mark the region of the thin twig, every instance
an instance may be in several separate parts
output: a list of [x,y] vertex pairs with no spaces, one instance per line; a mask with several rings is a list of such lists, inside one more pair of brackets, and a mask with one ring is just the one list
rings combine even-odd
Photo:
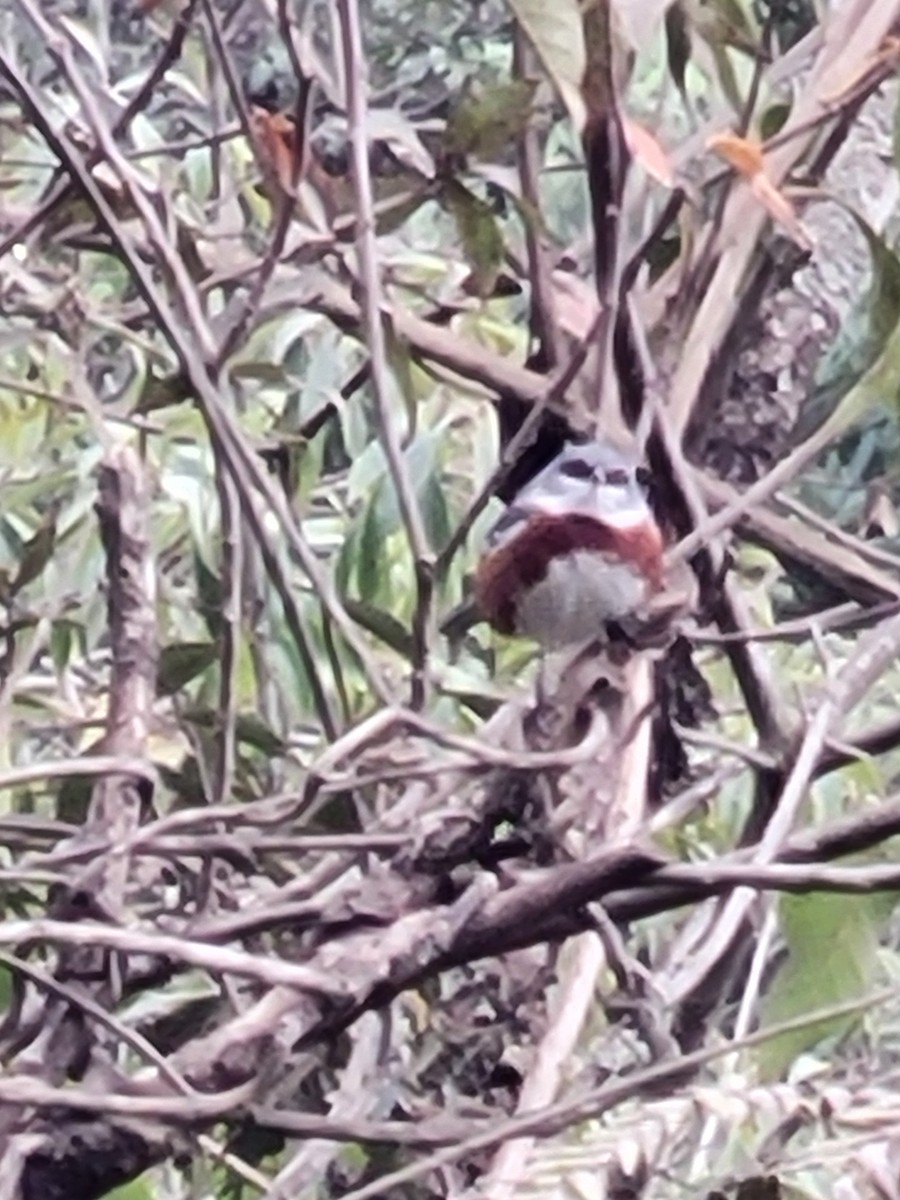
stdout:
[[404,455],[388,384],[387,355],[385,328],[387,317],[384,305],[377,247],[366,127],[367,107],[367,66],[363,49],[357,0],[336,0],[340,24],[357,218],[357,249],[362,312],[370,360],[370,377],[378,418],[378,431],[395,490],[415,569],[417,596],[412,625],[413,639],[413,670],[411,702],[414,709],[424,706],[428,690],[427,667],[435,562]]
[[25,1076],[0,1078],[0,1104],[26,1109],[31,1107],[123,1116],[136,1121],[151,1118],[183,1123],[211,1122],[243,1107],[253,1096],[255,1080],[222,1092],[208,1094],[195,1092],[188,1096],[119,1094],[85,1087],[56,1088],[38,1079]]
[[[533,120],[528,120],[518,138],[518,168],[523,206],[523,224],[528,267],[527,276],[531,284],[530,313],[530,333],[538,344],[540,358],[550,371],[563,362],[564,345],[557,317],[550,260],[543,237],[543,220],[539,182],[542,157],[539,135]],[[526,39],[520,24],[516,23],[513,36],[513,71],[516,78],[527,82],[533,73],[535,62],[534,51]]]
[[237,716],[236,675],[240,650],[243,609],[243,532],[241,527],[239,501],[234,481],[217,461],[216,486],[219,502],[221,533],[221,574],[222,590],[219,668],[219,696],[217,708],[216,749],[213,773],[212,804],[223,804],[232,793],[236,758],[236,734]]
[[290,963],[224,946],[216,946],[154,931],[144,931],[133,927],[121,928],[92,921],[71,922],[38,919],[0,921],[0,945],[17,945],[30,942],[50,942],[64,946],[105,947],[127,954],[153,955],[183,963],[219,974],[232,974],[257,981],[270,987],[281,986],[325,996],[347,998],[347,985],[328,973],[305,965]]
[[852,631],[868,627],[886,617],[894,615],[900,608],[900,600],[888,601],[865,608],[852,601],[821,611],[766,627],[752,628],[731,633],[691,632],[690,641],[697,646],[726,644],[730,642],[747,641],[767,642],[771,641],[802,642],[809,638],[814,628],[822,632]]

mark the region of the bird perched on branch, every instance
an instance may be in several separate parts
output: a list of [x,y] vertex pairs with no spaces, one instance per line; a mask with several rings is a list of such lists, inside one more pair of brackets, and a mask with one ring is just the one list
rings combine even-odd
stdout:
[[647,615],[654,630],[671,615],[671,604],[657,605],[664,591],[664,539],[646,496],[644,471],[634,457],[607,440],[580,444],[569,442],[557,457],[520,490],[488,535],[486,549],[476,573],[475,596],[482,613],[499,633],[529,636],[549,652],[607,636],[611,622],[626,630],[633,619]]

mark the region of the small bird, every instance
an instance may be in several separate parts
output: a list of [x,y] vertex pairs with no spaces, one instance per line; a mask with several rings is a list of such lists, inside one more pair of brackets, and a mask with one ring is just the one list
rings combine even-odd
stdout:
[[647,607],[663,588],[664,540],[645,493],[646,473],[634,458],[611,442],[600,440],[584,444],[568,443],[558,456],[519,492],[488,534],[486,548],[475,575],[475,598],[482,613],[499,633],[530,636],[547,652],[605,637],[608,623],[626,620]]

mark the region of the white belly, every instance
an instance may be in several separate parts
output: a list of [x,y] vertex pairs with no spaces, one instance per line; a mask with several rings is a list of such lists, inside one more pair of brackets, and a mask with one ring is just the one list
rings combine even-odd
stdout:
[[593,553],[580,551],[550,563],[546,577],[533,587],[518,603],[516,617],[517,629],[550,649],[590,640],[603,634],[604,622],[626,616],[645,600],[645,581],[628,566],[610,564]]

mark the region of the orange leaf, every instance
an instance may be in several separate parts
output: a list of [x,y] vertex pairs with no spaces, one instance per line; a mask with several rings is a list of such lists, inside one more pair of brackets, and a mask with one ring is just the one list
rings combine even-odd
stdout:
[[668,188],[674,187],[675,175],[673,166],[666,152],[658,140],[644,127],[630,118],[623,116],[622,121],[624,139],[632,157],[645,171],[649,176]]
[[260,107],[252,106],[250,110],[251,126],[263,164],[272,172],[283,190],[288,191],[292,188],[294,181],[294,163],[296,151],[296,133],[294,122],[282,113],[271,113]]
[[707,147],[717,153],[747,181],[754,195],[773,219],[782,225],[802,248],[813,249],[809,234],[799,219],[793,204],[775,184],[767,174],[761,144],[729,132],[715,135],[708,140]]
[[745,178],[751,178],[764,170],[764,159],[761,144],[757,141],[744,138],[729,132],[710,136],[706,146],[716,153]]

